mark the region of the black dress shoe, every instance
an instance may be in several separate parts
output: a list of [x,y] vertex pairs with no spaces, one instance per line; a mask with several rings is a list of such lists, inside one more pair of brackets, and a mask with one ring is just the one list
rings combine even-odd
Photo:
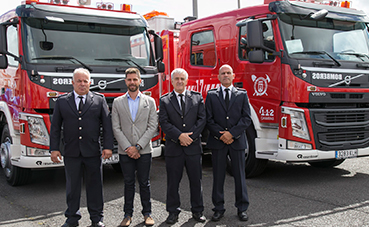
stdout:
[[224,215],[224,212],[216,211],[215,211],[213,215],[211,220],[215,222],[219,221]]
[[105,226],[103,222],[99,221],[100,222],[92,222],[92,224],[88,227],[105,227]]
[[78,222],[76,223],[69,223],[65,222],[62,226],[63,227],[75,227],[79,226]]
[[192,216],[197,222],[205,222],[206,220],[205,216],[200,212],[198,213],[193,213]]
[[169,224],[173,224],[177,222],[178,220],[178,214],[174,213],[170,213],[167,219],[166,218],[166,223]]
[[244,212],[239,212],[238,215],[240,221],[247,221],[248,220],[248,216],[246,211],[242,211]]

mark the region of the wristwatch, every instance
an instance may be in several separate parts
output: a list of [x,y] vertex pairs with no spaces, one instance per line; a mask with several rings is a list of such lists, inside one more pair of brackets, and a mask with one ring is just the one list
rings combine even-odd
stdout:
[[138,151],[140,151],[142,149],[140,145],[138,144],[135,145],[135,146]]

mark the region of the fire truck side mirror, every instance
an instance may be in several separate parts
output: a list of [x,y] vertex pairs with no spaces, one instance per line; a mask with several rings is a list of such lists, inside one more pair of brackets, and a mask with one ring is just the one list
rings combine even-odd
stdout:
[[5,25],[1,25],[0,28],[0,54],[7,54],[7,42],[6,31],[6,27]]
[[247,37],[248,47],[251,48],[263,48],[263,33],[262,24],[260,21],[256,20],[252,21],[249,21],[247,24]]
[[153,35],[154,39],[155,53],[155,60],[157,64],[158,73],[159,72],[164,72],[165,70],[165,66],[163,62],[162,62],[164,54],[163,53],[163,47],[162,38],[152,30],[149,30],[149,34]]
[[261,50],[253,50],[248,53],[248,58],[251,64],[252,63],[263,63],[265,58],[265,52]]
[[0,55],[0,69],[6,69],[8,66],[8,61],[6,55]]
[[165,65],[162,61],[158,61],[160,62],[157,62],[157,66],[158,72],[162,72],[160,73],[165,72]]

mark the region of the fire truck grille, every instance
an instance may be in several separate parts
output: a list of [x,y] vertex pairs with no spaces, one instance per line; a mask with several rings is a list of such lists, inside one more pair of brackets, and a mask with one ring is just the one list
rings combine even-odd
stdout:
[[315,138],[316,148],[320,150],[342,150],[360,148],[369,146],[369,108],[361,109],[331,109],[333,110],[325,109],[310,109],[310,111]]

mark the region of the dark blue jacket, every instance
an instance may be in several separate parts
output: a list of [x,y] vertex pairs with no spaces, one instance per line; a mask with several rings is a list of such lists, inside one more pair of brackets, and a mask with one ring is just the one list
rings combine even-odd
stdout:
[[[231,97],[228,109],[226,107],[221,87],[208,91],[205,104],[206,108],[207,122],[206,126],[209,131],[209,136],[207,142],[207,148],[212,149],[223,149],[226,145],[236,150],[247,149],[246,129],[251,125],[250,108],[247,93],[245,90],[233,87],[231,91]],[[228,131],[234,136],[234,143],[227,145],[219,139],[222,134],[218,131]]]

